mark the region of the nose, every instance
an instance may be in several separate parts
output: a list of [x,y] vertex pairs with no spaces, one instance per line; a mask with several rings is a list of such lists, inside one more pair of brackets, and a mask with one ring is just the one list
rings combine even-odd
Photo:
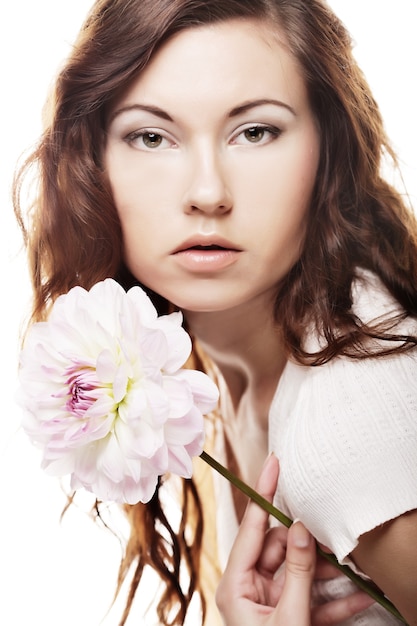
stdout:
[[225,169],[221,163],[221,159],[214,149],[208,150],[207,147],[198,152],[194,151],[192,155],[190,153],[190,166],[191,174],[184,197],[183,204],[185,213],[189,214],[199,212],[214,215],[222,215],[228,213],[232,208],[232,197],[227,182],[227,175]]

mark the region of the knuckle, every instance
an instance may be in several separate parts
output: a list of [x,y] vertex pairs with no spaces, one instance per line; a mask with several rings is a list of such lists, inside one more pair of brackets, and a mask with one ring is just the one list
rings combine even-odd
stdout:
[[312,623],[311,621],[312,626],[334,626],[339,621],[335,621],[335,616],[330,612],[321,610],[313,609],[312,614]]
[[286,567],[288,572],[293,576],[299,578],[309,578],[313,579],[315,569],[314,568],[314,564],[310,562],[303,562],[287,561]]

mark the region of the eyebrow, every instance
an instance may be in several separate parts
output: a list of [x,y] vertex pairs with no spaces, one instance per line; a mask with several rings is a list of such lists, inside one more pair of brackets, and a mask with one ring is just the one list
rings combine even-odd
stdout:
[[264,98],[266,99],[259,99],[247,102],[232,109],[229,114],[229,117],[234,117],[243,113],[253,108],[259,107],[259,106],[271,104],[278,107],[287,109],[295,116],[296,114],[294,109],[288,104],[279,100]]
[[[235,117],[252,109],[264,105],[272,105],[287,109],[289,111],[294,115],[296,114],[293,108],[289,105],[279,100],[265,98],[246,102],[234,108],[229,112],[228,117],[231,118]],[[118,109],[112,113],[109,119],[109,124],[117,117],[122,114],[134,110],[138,110],[147,112],[167,121],[174,122],[173,118],[165,111],[157,106],[149,105],[144,105],[136,103],[131,105],[127,105]]]
[[173,118],[165,111],[156,106],[150,105],[142,105],[135,103],[137,104],[128,105],[120,108],[115,111],[110,115],[109,120],[109,124],[118,116],[126,112],[134,110],[138,110],[145,111],[163,119],[167,121],[174,122]]

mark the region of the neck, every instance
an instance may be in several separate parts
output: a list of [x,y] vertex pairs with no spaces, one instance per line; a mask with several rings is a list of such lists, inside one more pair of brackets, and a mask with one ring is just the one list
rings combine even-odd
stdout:
[[189,328],[211,360],[215,363],[227,387],[231,405],[236,416],[242,413],[242,406],[246,406],[246,413],[256,415],[260,426],[266,426],[270,404],[286,360],[281,333],[273,317],[272,307],[266,307],[264,302],[250,306],[250,311],[243,307],[226,311],[205,313],[189,312],[185,315]]
[[[220,312],[202,313],[191,312],[185,315],[189,328],[207,355],[215,364],[219,370],[220,402],[226,456],[225,463],[247,483],[254,486],[268,451],[268,425],[270,405],[286,361],[283,342],[280,331],[273,318],[272,307],[267,307],[264,302],[258,305],[253,303],[247,307]],[[241,520],[246,504],[246,498],[233,489],[235,509],[238,519]]]

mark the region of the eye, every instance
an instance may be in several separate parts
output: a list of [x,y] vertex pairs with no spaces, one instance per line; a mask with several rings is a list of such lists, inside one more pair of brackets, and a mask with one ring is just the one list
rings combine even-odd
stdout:
[[142,136],[142,141],[145,146],[149,148],[156,148],[160,146],[163,142],[163,137],[160,135],[156,133],[148,132],[150,133],[144,133]]
[[169,140],[161,134],[151,130],[141,130],[139,131],[135,131],[126,136],[125,141],[134,148],[140,150],[153,150],[170,148],[175,146],[175,142]]
[[246,129],[243,133],[245,138],[246,139],[250,142],[253,143],[257,143],[263,140],[263,139],[265,135],[265,128],[261,127],[257,126],[259,127],[254,127]]
[[281,134],[281,130],[277,127],[266,125],[256,124],[245,128],[235,135],[232,142],[235,144],[243,145],[248,143],[253,144],[266,144],[274,140]]

